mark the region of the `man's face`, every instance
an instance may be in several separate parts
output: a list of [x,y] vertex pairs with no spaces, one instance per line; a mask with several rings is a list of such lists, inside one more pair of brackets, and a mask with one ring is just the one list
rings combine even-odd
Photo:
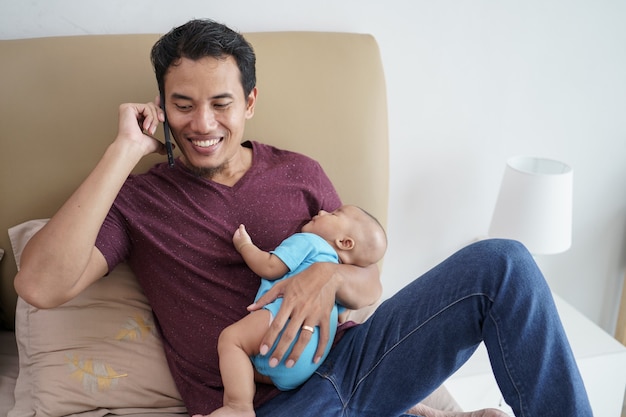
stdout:
[[183,156],[182,161],[190,169],[199,175],[209,177],[230,170],[241,169],[241,144],[246,120],[253,116],[256,97],[256,88],[245,98],[240,79],[240,72],[233,57],[223,59],[208,57],[195,61],[183,57],[177,64],[170,67],[165,77],[165,97],[167,118],[174,138]]

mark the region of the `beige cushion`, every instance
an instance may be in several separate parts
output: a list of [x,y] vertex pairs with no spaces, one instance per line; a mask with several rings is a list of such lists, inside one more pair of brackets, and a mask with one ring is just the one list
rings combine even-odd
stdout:
[[[180,396],[170,375],[149,305],[134,276],[127,265],[121,264],[108,275],[89,287],[76,298],[57,308],[44,310],[32,307],[20,298],[16,310],[16,333],[20,363],[20,371],[15,391],[16,403],[8,417],[47,416],[62,416],[80,413],[90,416],[100,416],[112,411],[119,416],[141,412],[185,413]],[[44,219],[24,223],[8,230],[18,266],[22,249],[29,238],[44,224]]]

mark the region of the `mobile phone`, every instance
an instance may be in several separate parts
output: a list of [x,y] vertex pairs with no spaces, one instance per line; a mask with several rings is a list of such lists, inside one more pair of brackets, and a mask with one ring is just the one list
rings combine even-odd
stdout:
[[167,119],[167,114],[165,108],[165,97],[162,92],[160,95],[160,104],[162,109],[164,113],[164,123],[163,128],[164,130],[165,144],[167,155],[168,164],[170,168],[174,167],[174,159],[169,126]]

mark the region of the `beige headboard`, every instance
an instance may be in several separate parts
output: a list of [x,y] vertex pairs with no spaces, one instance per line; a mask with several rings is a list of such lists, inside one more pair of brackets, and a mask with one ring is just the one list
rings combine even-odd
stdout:
[[[7,234],[8,228],[26,220],[50,217],[88,173],[116,134],[118,105],[123,102],[152,100],[157,94],[156,84],[149,60],[149,51],[158,35],[94,35],[82,36],[0,41],[0,191],[0,247],[6,250],[0,273],[0,304],[5,325],[12,327],[16,297],[12,284],[16,269]],[[302,32],[247,33],[257,53],[259,97],[254,118],[247,127],[246,137],[307,154],[319,160],[333,181],[345,202],[361,205],[385,223],[387,215],[388,175],[388,139],[385,83],[377,44],[370,35]],[[146,159],[137,170],[142,170],[163,157],[155,156]]]

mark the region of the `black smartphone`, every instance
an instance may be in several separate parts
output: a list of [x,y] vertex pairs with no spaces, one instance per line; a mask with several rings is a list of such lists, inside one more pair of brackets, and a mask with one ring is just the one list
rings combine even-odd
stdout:
[[165,109],[165,97],[163,93],[161,93],[160,98],[160,104],[162,109],[164,113],[164,125],[163,125],[165,141],[165,145],[167,154],[168,164],[170,168],[174,166],[174,159],[169,127],[166,110]]

